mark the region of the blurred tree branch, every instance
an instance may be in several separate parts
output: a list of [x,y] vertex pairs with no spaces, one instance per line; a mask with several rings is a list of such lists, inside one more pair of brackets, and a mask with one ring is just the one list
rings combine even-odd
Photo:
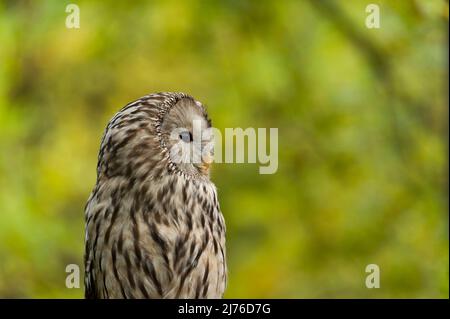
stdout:
[[[366,60],[376,76],[387,97],[391,103],[386,103],[387,109],[386,111],[390,113],[390,122],[392,138],[392,145],[402,162],[406,162],[409,158],[408,151],[408,147],[411,143],[407,135],[408,132],[400,129],[399,118],[399,113],[402,106],[406,105],[419,114],[413,120],[418,120],[429,130],[436,130],[436,127],[424,121],[424,117],[419,113],[429,109],[427,105],[423,105],[413,97],[401,91],[396,83],[389,58],[389,54],[378,46],[355,25],[339,5],[336,1],[326,0],[309,0],[313,7],[330,21],[361,53]],[[404,172],[400,175],[405,177],[407,181],[412,181],[417,187],[422,182],[408,172]],[[443,132],[437,132],[444,135],[445,140],[448,140],[448,130],[444,128]],[[443,187],[447,190],[447,185]]]
[[328,0],[319,0],[321,1],[310,0],[311,4],[323,15],[329,18],[329,19],[351,42],[356,48],[360,50],[366,58],[374,72],[378,76],[381,81],[390,81],[391,77],[391,69],[388,60],[386,59],[387,53],[370,41],[370,39],[360,32],[358,27],[353,24],[349,18],[336,2]]

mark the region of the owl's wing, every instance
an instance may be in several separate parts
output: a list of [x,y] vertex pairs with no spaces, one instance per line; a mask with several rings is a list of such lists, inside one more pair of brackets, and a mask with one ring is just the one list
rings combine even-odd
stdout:
[[86,209],[85,298],[194,298],[198,297],[217,298],[222,296],[226,283],[225,240],[225,224],[215,195],[208,200],[200,193],[191,192],[192,202],[188,205],[174,205],[168,193],[162,187],[161,195],[143,196],[144,192],[136,194],[113,194],[94,196],[89,202]]
[[100,297],[97,293],[97,291],[93,285],[94,282],[92,276],[92,272],[90,271],[85,271],[85,298],[88,299],[97,299]]
[[97,205],[93,202],[95,201],[94,197],[95,189],[91,194],[87,202],[85,209],[85,220],[86,224],[85,235],[85,249],[84,258],[85,276],[84,280],[85,286],[85,299],[96,299],[101,298],[95,285],[95,281],[93,265],[94,260],[93,251],[93,240],[95,236],[93,232],[92,224],[94,220],[93,215],[92,207]]

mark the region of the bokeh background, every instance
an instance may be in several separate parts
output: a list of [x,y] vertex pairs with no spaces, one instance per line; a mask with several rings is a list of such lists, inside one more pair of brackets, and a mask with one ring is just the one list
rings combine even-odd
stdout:
[[[82,264],[84,231],[84,205],[95,182],[96,161],[101,136],[108,120],[125,104],[145,94],[160,91],[184,91],[208,105],[214,127],[279,127],[279,169],[275,175],[259,175],[256,164],[215,164],[212,177],[218,188],[228,230],[229,282],[225,297],[300,298],[448,298],[449,270],[448,247],[448,2],[443,0],[377,1],[381,10],[381,29],[366,29],[366,1],[74,1],[81,9],[80,29],[65,28],[68,1],[0,1],[0,297],[54,298],[81,298],[84,290],[65,288],[66,264]],[[381,289],[365,288],[366,264],[377,263],[381,270]]]

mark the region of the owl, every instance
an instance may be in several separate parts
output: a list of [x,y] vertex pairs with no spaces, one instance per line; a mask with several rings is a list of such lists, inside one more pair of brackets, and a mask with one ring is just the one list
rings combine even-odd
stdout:
[[[210,160],[213,150],[204,151],[211,141],[195,141],[195,123],[200,132],[205,132],[212,126],[204,106],[189,95],[182,93],[157,93],[147,95],[123,107],[109,122],[102,138],[98,159],[96,183],[85,207],[85,298],[222,298],[226,286],[227,274],[225,243],[225,223],[219,204],[216,187],[210,180],[209,173]],[[199,154],[204,154],[199,161],[185,160]],[[187,155],[176,156],[188,150]]]

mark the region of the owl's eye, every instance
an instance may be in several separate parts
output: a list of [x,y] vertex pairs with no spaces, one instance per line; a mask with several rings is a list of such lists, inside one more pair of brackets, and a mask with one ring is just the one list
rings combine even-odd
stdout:
[[179,134],[179,138],[184,142],[186,143],[190,143],[193,140],[191,132],[187,131],[184,131]]

